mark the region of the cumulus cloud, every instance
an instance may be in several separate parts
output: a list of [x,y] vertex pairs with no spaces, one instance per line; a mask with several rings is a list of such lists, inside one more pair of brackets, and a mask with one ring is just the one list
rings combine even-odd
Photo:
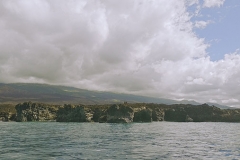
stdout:
[[199,0],[185,0],[186,7],[187,5],[188,7],[191,6],[198,4],[199,4]]
[[32,82],[67,85],[88,89],[111,91],[177,99],[191,99],[203,102],[211,101],[237,106],[237,102],[240,98],[238,87],[240,83],[237,79],[240,75],[240,56],[238,52],[227,54],[223,60],[215,62],[211,61],[206,52],[208,46],[202,38],[197,37],[193,31],[195,24],[191,22],[191,16],[187,11],[187,7],[193,4],[183,0],[153,0],[149,1],[141,0],[127,0],[115,1],[109,0],[99,1],[89,0],[75,1],[53,0],[49,1],[45,0],[22,1],[7,0],[9,1],[0,1],[0,49],[0,82]]
[[204,2],[203,6],[206,7],[210,8],[211,7],[219,7],[223,5],[225,0],[204,0]]
[[212,23],[213,22],[209,20],[207,21],[196,21],[195,23],[195,27],[201,29],[202,29],[206,28],[208,24]]

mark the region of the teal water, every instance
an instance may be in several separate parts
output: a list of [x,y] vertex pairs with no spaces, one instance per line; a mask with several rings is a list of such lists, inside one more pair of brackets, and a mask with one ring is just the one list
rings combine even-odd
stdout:
[[210,122],[204,123],[186,123],[164,122],[142,123],[120,124],[90,123],[72,123],[42,122],[27,122],[23,123],[9,122],[0,122],[0,160],[8,160],[15,159],[19,160],[34,159],[44,160],[87,159],[240,159],[240,123],[214,123]]

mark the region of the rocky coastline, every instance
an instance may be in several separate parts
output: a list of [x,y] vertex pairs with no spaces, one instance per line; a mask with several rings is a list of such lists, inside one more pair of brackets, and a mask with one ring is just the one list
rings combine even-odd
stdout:
[[143,122],[161,121],[182,122],[240,122],[240,109],[221,109],[214,106],[210,106],[206,104],[199,105],[183,104],[166,105],[164,104],[142,103],[138,103],[134,104],[130,103],[105,105],[74,105],[70,104],[60,105],[52,105],[40,103],[24,102],[25,103],[20,103],[15,106],[15,113],[13,110],[3,111],[0,112],[0,120],[7,122],[10,121],[22,122],[41,121],[71,122],[87,122],[110,123],[120,123]]

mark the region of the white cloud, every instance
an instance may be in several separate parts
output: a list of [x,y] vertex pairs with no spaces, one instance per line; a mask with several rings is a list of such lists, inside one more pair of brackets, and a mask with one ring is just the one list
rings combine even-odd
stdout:
[[209,20],[207,21],[196,21],[195,23],[195,27],[201,29],[203,29],[209,24],[213,22]]
[[191,6],[197,4],[199,4],[199,0],[185,0],[185,2],[187,6]]
[[226,0],[204,0],[203,8],[204,7],[209,7],[207,8],[214,7],[219,7],[223,5],[225,1]]
[[232,98],[233,99],[222,100],[222,103],[232,103],[239,102],[239,100],[238,99],[234,99]]
[[186,7],[190,5],[184,0],[154,0],[150,1],[140,0],[129,0],[115,1],[110,0],[100,1],[87,0],[83,1],[46,1],[42,0],[29,1],[25,0],[19,1],[9,0],[0,2],[0,46],[0,82],[34,82],[70,85],[82,88],[99,90],[103,90],[179,99],[193,99],[202,102],[212,101],[236,106],[236,103],[224,101],[230,99],[240,99],[238,87],[240,83],[238,79],[240,75],[240,57],[238,53],[227,54],[223,60],[215,62],[211,61],[206,52],[207,45],[203,39],[197,37],[193,31],[195,25],[191,21],[191,16],[187,11]]

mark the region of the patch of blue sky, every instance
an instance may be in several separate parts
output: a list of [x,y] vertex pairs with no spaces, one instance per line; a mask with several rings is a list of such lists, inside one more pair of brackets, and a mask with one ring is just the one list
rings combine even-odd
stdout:
[[[210,45],[208,49],[206,50],[212,61],[217,61],[223,59],[225,54],[233,53],[234,52],[238,49],[240,48],[240,1],[238,0],[228,0],[226,1],[225,1],[224,5],[220,7],[208,8],[201,8],[197,16],[193,16],[191,20],[192,20],[193,23],[197,21],[207,21],[210,23],[204,28],[200,28],[194,27],[194,31],[199,38],[205,38],[205,42],[209,44]],[[197,10],[197,5],[194,5],[189,8],[189,13],[193,13]]]

